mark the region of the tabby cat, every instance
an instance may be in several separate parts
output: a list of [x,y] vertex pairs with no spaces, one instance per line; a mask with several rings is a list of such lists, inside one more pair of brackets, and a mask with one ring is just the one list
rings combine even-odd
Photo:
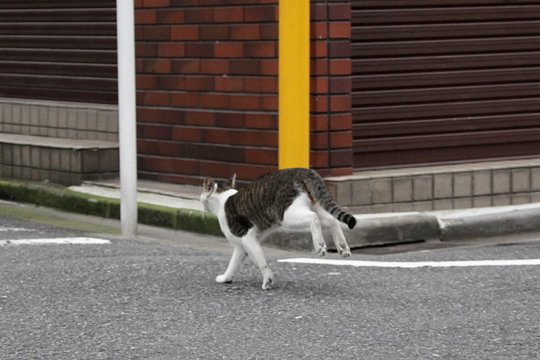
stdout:
[[203,189],[200,199],[205,209],[217,216],[222,231],[234,248],[230,262],[224,274],[217,276],[216,281],[220,283],[230,283],[247,255],[261,271],[263,278],[262,289],[270,289],[273,284],[273,275],[267,264],[261,247],[259,243],[264,237],[280,228],[287,229],[295,229],[310,228],[315,250],[321,256],[326,254],[326,245],[324,241],[321,225],[329,227],[338,252],[345,258],[351,254],[338,220],[346,224],[351,230],[356,224],[356,218],[341,209],[332,199],[321,176],[313,170],[299,168],[276,171],[265,175],[239,190],[234,189],[234,180],[231,188],[219,192],[217,183],[208,177],[203,184]]

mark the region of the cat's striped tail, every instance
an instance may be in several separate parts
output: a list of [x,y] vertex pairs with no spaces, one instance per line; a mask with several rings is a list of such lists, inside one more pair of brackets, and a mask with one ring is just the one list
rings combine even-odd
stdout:
[[334,202],[335,208],[330,211],[326,210],[338,220],[346,224],[349,228],[349,229],[353,229],[357,223],[356,218],[352,215],[346,212],[340,208]]
[[339,221],[345,223],[350,229],[354,228],[357,222],[354,216],[341,209],[335,201],[331,197],[322,178],[317,173],[313,172],[315,175],[315,179],[308,179],[304,181],[304,187],[312,200],[319,202],[322,208]]

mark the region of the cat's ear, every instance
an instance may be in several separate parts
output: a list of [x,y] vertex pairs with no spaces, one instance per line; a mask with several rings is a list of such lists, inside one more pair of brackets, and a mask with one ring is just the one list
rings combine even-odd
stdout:
[[235,172],[233,176],[231,179],[231,183],[230,187],[233,189],[237,188],[236,187],[236,179],[237,175]]
[[217,184],[212,178],[208,177],[206,177],[203,182],[203,190],[204,192],[213,193],[217,188]]

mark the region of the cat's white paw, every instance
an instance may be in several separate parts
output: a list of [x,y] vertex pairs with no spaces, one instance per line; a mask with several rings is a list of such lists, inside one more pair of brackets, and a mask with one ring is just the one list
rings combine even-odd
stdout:
[[272,288],[274,284],[273,279],[272,277],[269,278],[264,280],[262,285],[262,289],[264,290],[268,290]]
[[219,283],[229,283],[233,281],[231,280],[226,278],[226,277],[223,273],[222,275],[218,275],[216,278],[216,282]]
[[325,256],[327,252],[327,251],[326,247],[321,247],[317,250],[317,254],[320,256]]
[[351,256],[351,252],[350,249],[348,249],[340,251],[340,255],[344,258],[350,257]]

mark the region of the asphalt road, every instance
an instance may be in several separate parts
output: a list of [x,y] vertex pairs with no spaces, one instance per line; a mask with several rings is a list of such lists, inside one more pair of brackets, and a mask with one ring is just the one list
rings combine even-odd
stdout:
[[[52,237],[95,236],[112,240],[106,245],[0,245],[0,359],[535,359],[540,358],[540,314],[538,307],[540,288],[540,266],[426,268],[406,269],[297,264],[277,262],[282,258],[314,255],[269,250],[277,287],[269,291],[262,291],[260,276],[253,265],[246,263],[234,284],[216,284],[213,279],[227,267],[228,247],[218,240],[177,233],[175,239],[148,236],[142,240],[122,240],[103,227],[96,236],[95,225],[82,226],[79,220],[71,223],[47,220],[45,215],[36,216],[27,208],[9,211],[11,205],[0,204],[0,239],[22,239]],[[395,261],[420,261],[540,258],[540,242],[533,239],[501,245],[486,243],[474,246],[409,251],[391,254],[354,253],[352,259]]]

